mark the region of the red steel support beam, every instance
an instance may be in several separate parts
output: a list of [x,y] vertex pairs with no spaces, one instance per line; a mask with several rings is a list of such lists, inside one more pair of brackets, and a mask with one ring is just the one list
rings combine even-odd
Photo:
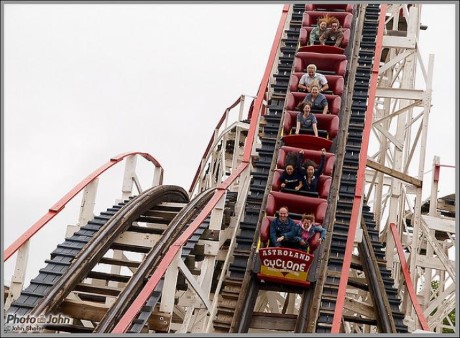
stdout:
[[66,205],[72,199],[91,182],[107,170],[124,159],[125,157],[133,155],[140,155],[152,163],[157,167],[161,168],[160,164],[154,157],[147,153],[139,152],[131,152],[118,155],[110,159],[110,161],[106,163],[85,178],[49,209],[49,211],[36,222],[4,251],[4,261],[6,261],[23,245],[61,211]]
[[260,85],[252,114],[242,162],[231,176],[219,185],[214,195],[205,207],[182,235],[178,238],[165,255],[152,275],[142,290],[112,331],[112,333],[125,333],[134,318],[135,317],[151,294],[166,271],[177,253],[181,247],[195,231],[205,219],[225,193],[225,191],[233,182],[246,168],[250,162],[253,143],[255,138],[255,134],[258,128],[257,122],[259,117],[263,99],[268,83],[273,64],[278,50],[287,16],[289,5],[284,5],[282,14],[275,37],[262,81]]
[[341,324],[343,311],[345,303],[345,298],[348,281],[355,235],[358,223],[362,204],[367,154],[373,117],[373,113],[379,68],[379,64],[381,56],[383,37],[383,32],[385,23],[386,5],[381,3],[381,9],[375,49],[374,62],[369,87],[369,97],[365,120],[365,125],[363,131],[362,143],[356,183],[355,195],[353,203],[345,251],[343,264],[341,274],[332,326],[331,333],[339,333]]
[[418,301],[410,275],[409,268],[406,261],[403,248],[402,243],[400,238],[395,224],[390,222],[390,227],[392,232],[395,243],[400,261],[401,267],[406,284],[406,287],[420,323],[423,330],[430,331],[430,328],[426,319],[423,313],[423,311]]

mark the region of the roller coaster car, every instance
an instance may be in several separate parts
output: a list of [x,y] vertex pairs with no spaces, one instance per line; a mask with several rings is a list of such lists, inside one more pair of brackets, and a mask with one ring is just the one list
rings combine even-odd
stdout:
[[[317,11],[336,12],[347,12],[352,13],[353,11],[353,5],[349,4],[337,4],[333,3],[335,4],[306,4],[305,7],[305,11]],[[335,13],[330,13],[331,15],[335,15]]]
[[304,251],[291,248],[281,247],[270,247],[269,242],[270,224],[275,217],[265,216],[261,222],[260,241],[261,246],[258,251],[260,267],[257,268],[257,277],[259,280],[305,287],[309,287],[311,283],[307,280],[309,269],[314,259],[313,254],[320,243],[320,233],[316,233],[310,242],[310,254]]
[[[313,161],[318,165],[320,164],[321,156],[321,151],[319,150],[303,149],[299,147],[292,147],[287,145],[281,147],[279,151],[277,162],[277,168],[281,169],[285,169],[285,162],[287,154],[291,152],[299,152],[300,150],[304,150],[304,160],[309,159]],[[335,154],[331,153],[325,153],[326,162],[323,169],[323,175],[331,176],[335,160]],[[297,140],[312,139],[328,141],[323,139],[308,135],[288,135],[283,138],[283,140],[292,139]],[[307,142],[306,145],[311,146]]]
[[[334,75],[345,76],[347,64],[348,62],[344,54],[326,54],[314,52],[297,52],[294,59],[294,72],[306,72],[306,69],[309,64],[315,64],[318,72],[324,75]],[[321,46],[324,48],[333,48],[328,46]]]
[[318,23],[318,19],[328,14],[337,18],[342,28],[350,28],[353,19],[353,15],[348,12],[332,12],[312,11],[305,11],[303,15],[301,27],[315,27]]
[[[323,114],[319,114],[315,113],[315,115],[317,122],[318,136],[329,139],[334,139],[337,135],[339,127],[339,118],[337,115]],[[284,117],[283,125],[284,135],[290,135],[292,128],[296,127],[298,111],[286,111]]]
[[327,199],[329,192],[332,179],[330,176],[320,175],[318,183],[318,193],[310,193],[305,191],[299,190],[301,191],[282,190],[280,184],[280,177],[284,170],[282,169],[275,169],[273,178],[272,183],[272,191],[279,191],[295,193],[301,195],[313,197],[319,197],[323,199]]
[[[334,75],[325,75],[328,82],[329,89],[322,94],[330,94],[342,96],[344,89],[344,79],[342,76]],[[295,72],[290,76],[289,87],[289,92],[298,92],[298,86],[300,79],[305,73],[301,72]]]
[[[307,51],[323,53],[332,54],[343,54],[344,49],[348,46],[349,41],[350,37],[350,28],[344,28],[343,31],[344,36],[340,44],[341,50],[330,49],[323,46],[316,45],[310,46],[311,50],[305,49],[299,49],[299,51]],[[314,27],[301,27],[299,37],[300,46],[307,46],[308,42],[310,38],[310,33]],[[332,41],[325,41],[326,45],[330,44],[333,45],[336,43]],[[316,49],[313,47],[320,47]],[[318,43],[319,45],[319,40]]]
[[[295,110],[298,104],[303,101],[307,94],[303,92],[292,92],[287,94],[286,101],[286,110]],[[334,115],[338,115],[340,110],[341,104],[341,97],[337,95],[324,94],[328,103],[328,111]],[[322,113],[322,109],[320,112],[316,109],[312,109],[312,113]]]

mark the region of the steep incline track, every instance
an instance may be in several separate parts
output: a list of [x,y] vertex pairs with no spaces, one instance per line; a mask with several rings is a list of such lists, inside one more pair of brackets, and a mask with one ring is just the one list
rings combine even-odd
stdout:
[[[329,333],[331,329],[344,254],[347,241],[354,240],[347,237],[355,188],[361,148],[368,95],[369,83],[376,45],[375,41],[380,11],[378,4],[369,4],[365,9],[361,40],[359,45],[357,66],[352,71],[354,75],[354,84],[348,129],[345,146],[343,164],[339,170],[340,180],[340,186],[338,190],[338,198],[330,241],[330,246],[322,270],[322,275],[315,291],[315,299],[310,321],[311,330],[318,333]],[[371,252],[366,253],[377,257],[381,275],[367,277],[367,285],[355,285],[369,292],[370,288],[381,292],[373,297],[387,298],[392,308],[397,332],[407,332],[407,328],[402,322],[403,315],[398,310],[400,303],[397,293],[393,286],[394,282],[389,271],[385,271],[381,264],[385,265],[385,259],[381,244],[376,237],[375,223],[369,213],[364,213],[368,230],[372,237],[371,246],[366,246]],[[343,320],[355,323],[381,326],[380,318],[388,316],[384,308],[375,319],[366,319],[361,316],[344,316]],[[385,293],[376,285],[368,285],[382,279],[385,284]],[[355,263],[352,267],[359,271],[364,271],[363,266]],[[353,282],[349,279],[349,284]]]
[[244,221],[240,223],[240,233],[236,238],[237,244],[233,253],[234,259],[229,268],[229,275],[225,278],[221,295],[222,299],[219,303],[217,315],[213,322],[215,330],[219,332],[242,332],[237,328],[240,324],[240,320],[246,317],[250,321],[247,310],[250,301],[254,301],[257,294],[257,288],[252,271],[252,266],[254,251],[254,241],[257,242],[260,220],[260,216],[266,202],[267,183],[271,181],[272,175],[270,171],[274,157],[277,139],[279,135],[283,113],[284,101],[288,86],[289,78],[297,45],[300,26],[304,5],[294,5],[294,12],[289,19],[291,23],[289,27],[285,32],[285,37],[281,40],[279,62],[275,71],[277,80],[274,85],[277,95],[272,97],[269,101],[268,107],[269,113],[265,116],[264,135],[261,139],[263,145],[257,150],[258,158],[253,171],[249,194],[246,201]]

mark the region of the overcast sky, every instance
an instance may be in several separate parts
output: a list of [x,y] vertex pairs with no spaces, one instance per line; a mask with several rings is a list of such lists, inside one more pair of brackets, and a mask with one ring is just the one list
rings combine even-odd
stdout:
[[[239,5],[219,4],[8,4],[4,7],[3,102],[3,211],[4,249],[49,210],[48,209],[83,178],[114,156],[129,151],[148,152],[165,167],[165,183],[178,185],[188,189],[213,130],[224,110],[242,94],[256,95],[266,64],[282,9],[282,4]],[[420,49],[427,66],[428,53],[435,53],[434,88],[427,149],[425,171],[430,170],[434,154],[440,156],[442,163],[455,165],[455,126],[455,42],[458,37],[451,29],[455,24],[455,5],[423,5],[422,22],[429,29],[420,33]],[[41,268],[55,246],[64,240],[65,226],[76,222],[80,196],[32,242],[30,264]],[[441,169],[440,196],[455,192],[454,169]],[[108,208],[121,194],[121,180],[119,176],[113,193],[97,210]],[[7,278],[11,275],[11,264],[7,263],[4,271]],[[50,236],[58,239],[47,245]],[[34,277],[38,271],[32,271],[28,279]],[[431,173],[424,177],[431,180]],[[100,187],[105,183],[102,177]]]

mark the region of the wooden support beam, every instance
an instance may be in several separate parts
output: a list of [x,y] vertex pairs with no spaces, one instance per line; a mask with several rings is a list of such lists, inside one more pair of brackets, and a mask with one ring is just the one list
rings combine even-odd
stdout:
[[141,247],[151,248],[161,239],[161,235],[134,232],[130,231],[126,231],[121,234],[115,239],[114,244],[121,244],[130,246]]
[[92,293],[103,295],[114,296],[118,296],[118,295],[122,290],[120,289],[107,286],[98,286],[85,283],[81,283],[76,286],[75,291],[78,291]]
[[375,319],[366,318],[353,316],[343,315],[343,320],[360,324],[363,324],[376,326],[377,324],[377,320]]
[[366,303],[350,297],[346,297],[345,300],[345,309],[351,310],[354,313],[365,316],[371,319],[376,319],[374,306],[371,304]]
[[371,168],[393,177],[420,188],[422,187],[422,181],[406,174],[400,172],[396,170],[392,169],[373,161],[369,159],[367,159],[366,165]]
[[[103,317],[109,308],[109,307],[104,304],[91,302],[85,302],[74,300],[65,299],[60,308],[60,309],[64,315],[74,318],[82,319],[87,320],[94,322],[99,322]],[[155,311],[150,317],[148,321],[149,329],[162,332],[167,332],[169,324],[169,314],[157,311]]]
[[272,330],[285,331],[294,331],[297,319],[296,315],[281,314],[260,312],[253,312],[250,325],[251,328],[260,329]]
[[99,263],[112,265],[116,265],[129,267],[136,268],[140,265],[140,262],[123,259],[116,259],[107,257],[103,257],[99,262]]

